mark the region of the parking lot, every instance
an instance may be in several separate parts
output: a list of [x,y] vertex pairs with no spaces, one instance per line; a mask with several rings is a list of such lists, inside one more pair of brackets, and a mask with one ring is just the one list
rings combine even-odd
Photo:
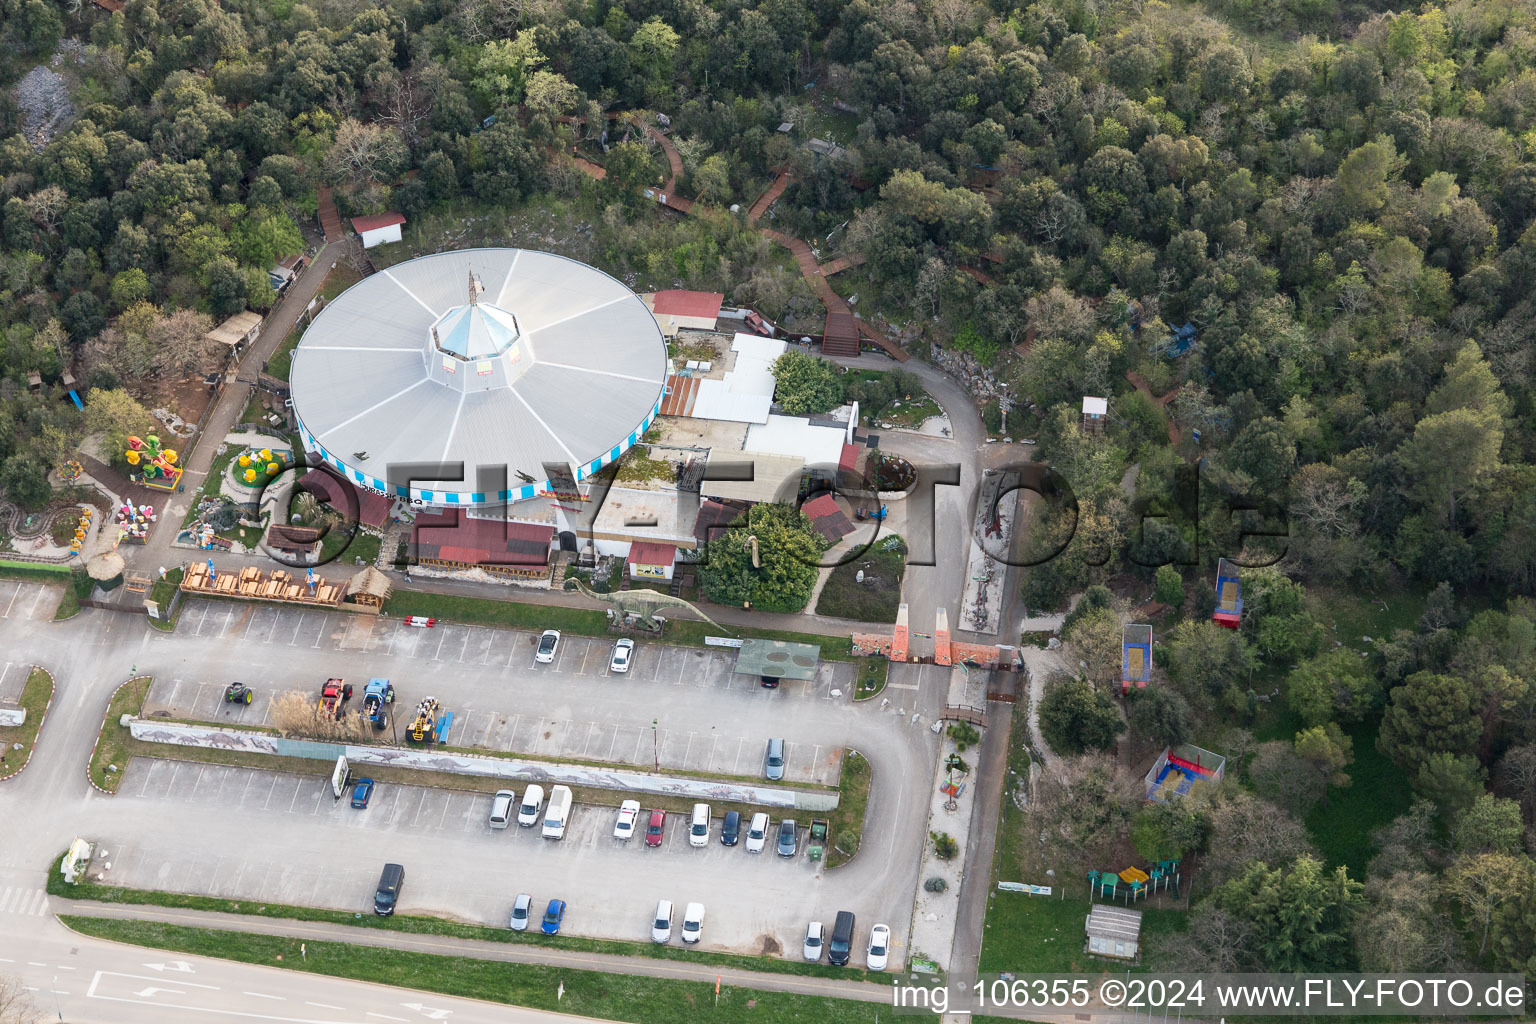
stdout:
[[[317,651],[340,655],[327,673],[344,677],[354,686],[353,708],[360,707],[363,686],[372,675],[389,678],[397,691],[396,710],[403,720],[425,696],[436,696],[454,716],[446,744],[541,756],[659,767],[666,771],[759,776],[767,733],[760,724],[765,713],[782,707],[851,706],[853,666],[823,662],[814,681],[786,681],[774,690],[761,687],[756,677],[733,674],[734,651],[690,648],[640,642],[628,674],[608,673],[609,641],[593,638],[565,636],[551,665],[534,664],[535,633],[445,624],[429,630],[361,616],[194,601],[185,610],[177,633],[202,638],[227,657],[189,660],[197,670],[219,669],[235,649],[247,650],[246,664],[230,666],[228,675],[158,675],[145,711],[182,719],[269,724],[271,697],[290,688],[317,692],[326,675],[300,676],[278,671],[286,661],[314,662]],[[844,744],[788,733],[787,783],[836,784]],[[697,713],[700,691],[744,706],[730,715],[701,718]],[[224,686],[236,678],[255,689],[251,706],[224,704]],[[399,722],[378,735],[383,743],[400,739]]]
[[645,941],[656,899],[706,904],[705,948],[796,956],[806,920],[830,920],[838,910],[852,909],[864,926],[885,919],[902,938],[911,894],[886,890],[854,895],[805,855],[804,828],[796,858],[720,845],[716,816],[707,848],[689,846],[685,815],[669,814],[663,847],[645,848],[642,830],[626,842],[611,837],[617,807],[576,806],[563,841],[543,840],[537,828],[489,828],[489,794],[380,784],[366,810],[335,799],[326,779],[242,768],[137,758],[129,765],[117,798],[93,800],[91,816],[111,857],[110,881],[128,886],[368,912],[381,864],[390,860],[407,866],[401,913],[431,912],[503,928],[517,892],[530,892],[539,906],[554,896],[570,903],[563,929],[577,935]]
[[[52,621],[63,593],[59,588],[25,581],[0,579],[0,619],[18,620]],[[69,577],[65,576],[60,583],[67,583]]]

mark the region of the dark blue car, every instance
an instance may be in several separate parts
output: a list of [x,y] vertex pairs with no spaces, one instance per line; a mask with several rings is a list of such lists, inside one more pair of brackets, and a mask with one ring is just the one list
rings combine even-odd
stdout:
[[565,901],[557,899],[551,899],[542,918],[541,928],[544,934],[557,935],[561,924],[566,907]]
[[351,807],[361,809],[367,808],[374,788],[374,781],[370,778],[361,778],[354,786],[351,797]]

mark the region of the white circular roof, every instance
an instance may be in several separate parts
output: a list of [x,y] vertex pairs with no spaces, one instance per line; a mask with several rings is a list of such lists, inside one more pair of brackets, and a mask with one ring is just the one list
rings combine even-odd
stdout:
[[[596,268],[552,254],[519,249],[481,249],[440,253],[409,261],[366,278],[333,300],[308,327],[293,357],[290,392],[306,444],[360,485],[424,500],[439,505],[489,504],[531,496],[550,476],[546,464],[570,465],[579,480],[619,457],[643,432],[658,410],[666,375],[666,345],[652,314],[629,288]],[[477,471],[505,467],[507,483],[489,492]],[[436,468],[444,464],[463,465],[457,479]]]

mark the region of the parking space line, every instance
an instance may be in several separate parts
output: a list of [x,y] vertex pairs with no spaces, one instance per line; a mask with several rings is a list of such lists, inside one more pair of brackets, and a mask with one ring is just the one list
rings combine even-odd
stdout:
[[27,615],[29,619],[34,618],[39,604],[46,591],[43,587],[38,587],[32,605],[29,609]]
[[293,633],[288,645],[295,646],[305,618],[305,613],[300,611]]
[[313,815],[317,814],[328,791],[328,786],[322,786],[317,793],[316,803],[309,814]]
[[619,734],[620,726],[616,725],[613,728],[613,734],[605,760],[612,761]]
[[707,771],[714,772],[714,761],[716,746],[717,746],[718,736],[712,736],[710,751],[707,763],[708,766]]
[[318,649],[326,636],[327,630],[327,617],[322,613],[320,616],[320,628],[312,648]]
[[281,620],[281,614],[276,612],[266,638],[263,643],[269,644],[272,643],[278,626]]
[[636,747],[633,755],[629,760],[633,763],[641,763],[641,743],[643,739],[643,729],[639,729],[637,733]]
[[279,776],[273,774],[268,793],[264,801],[263,806],[264,811],[270,809],[271,798],[276,788],[276,784],[278,780]]
[[678,678],[673,685],[681,685],[688,667],[688,658],[686,654],[680,659],[681,663],[679,669]]
[[260,615],[260,609],[248,609],[250,614],[247,620],[247,624],[241,635],[241,641],[248,640],[251,628],[256,622]]
[[689,761],[691,754],[691,747],[696,734],[693,732],[688,732],[689,739],[681,765],[686,767]]
[[297,778],[295,790],[287,813],[293,813],[295,807],[299,796],[302,791],[303,782],[302,778]]
[[740,769],[739,762],[746,740],[744,736],[738,740],[738,748],[735,756],[732,762],[732,774],[740,774]]
[[463,724],[459,732],[459,741],[456,745],[450,738],[448,746],[464,746],[466,737],[469,732],[469,721],[473,713],[472,709],[466,708],[461,710],[460,715],[455,715],[455,724]]
[[22,589],[21,584],[18,583],[16,589],[12,594],[10,602],[8,602],[4,617],[9,618],[11,609],[15,602],[16,597],[18,596]]
[[438,646],[432,660],[439,660],[442,646],[445,641],[448,630],[447,627],[443,627],[441,632]]
[[465,635],[461,652],[457,660],[462,663],[467,653],[468,647],[473,631],[467,629]]
[[592,731],[598,728],[597,723],[593,722],[589,722],[589,728],[587,738],[583,748],[582,756],[585,758],[590,756],[589,750],[592,739]]

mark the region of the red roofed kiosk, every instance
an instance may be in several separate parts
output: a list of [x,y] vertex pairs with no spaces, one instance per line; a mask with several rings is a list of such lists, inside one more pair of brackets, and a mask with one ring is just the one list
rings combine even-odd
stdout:
[[631,546],[627,559],[628,574],[633,578],[671,580],[674,574],[674,565],[677,553],[677,545],[643,541],[634,541]]
[[390,211],[382,214],[353,218],[352,223],[353,228],[361,238],[364,248],[369,248],[379,244],[401,241],[401,227],[405,222],[405,217],[399,212]]

